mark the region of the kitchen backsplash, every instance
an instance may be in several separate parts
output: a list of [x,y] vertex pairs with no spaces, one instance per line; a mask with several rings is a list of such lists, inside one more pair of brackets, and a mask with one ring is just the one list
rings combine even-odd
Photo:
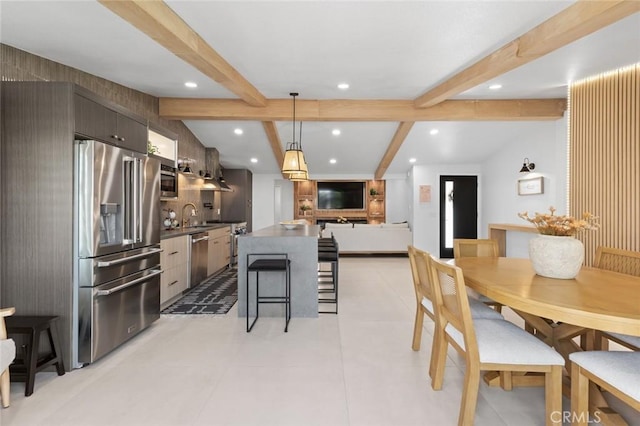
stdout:
[[176,212],[176,218],[181,225],[182,221],[182,211],[184,206],[188,203],[193,203],[197,208],[197,217],[191,217],[189,216],[192,208],[185,208],[185,217],[189,217],[193,224],[194,220],[201,224],[204,221],[213,221],[220,220],[220,204],[221,196],[220,192],[214,191],[205,191],[201,190],[204,180],[200,178],[191,179],[186,177],[181,172],[178,176],[178,198],[174,200],[161,201],[161,223],[168,215],[168,210],[170,209]]

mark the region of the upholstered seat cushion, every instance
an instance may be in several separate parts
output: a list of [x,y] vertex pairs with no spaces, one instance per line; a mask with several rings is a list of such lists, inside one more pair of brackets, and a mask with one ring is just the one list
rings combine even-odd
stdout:
[[618,333],[608,333],[608,334],[617,339],[633,346],[638,347],[640,348],[640,337],[636,336],[627,335]]
[[[565,365],[564,359],[560,354],[537,338],[513,324],[505,320],[474,319],[474,326],[480,359],[481,363],[493,363],[519,365]],[[460,347],[465,347],[462,333],[449,324],[445,330]]]
[[484,303],[476,299],[468,297],[472,318],[477,319],[492,319],[501,320],[505,318],[502,315],[502,314],[493,309],[489,307]]
[[288,265],[291,261],[288,259],[259,259],[254,261],[246,268],[250,271],[267,271],[286,270]]
[[[502,315],[498,312],[490,308],[484,304],[472,298],[469,298],[470,310],[471,310],[472,318],[477,319],[494,319],[499,320],[504,319]],[[427,298],[423,296],[422,304],[431,314],[435,314],[432,302]]]
[[0,340],[0,374],[11,364],[11,362],[15,359],[16,349],[14,341],[11,339],[6,339],[4,340]]
[[630,351],[587,351],[585,352],[576,352],[569,355],[570,360],[601,379],[637,401],[640,401],[640,352]]

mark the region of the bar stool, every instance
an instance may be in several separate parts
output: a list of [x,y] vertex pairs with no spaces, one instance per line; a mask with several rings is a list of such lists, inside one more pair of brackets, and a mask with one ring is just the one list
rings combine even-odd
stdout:
[[[65,375],[65,370],[59,343],[58,331],[56,325],[58,317],[54,316],[13,316],[5,318],[7,333],[9,335],[27,335],[27,341],[24,352],[24,356],[16,358],[14,362],[10,367],[10,375],[12,381],[25,381],[25,396],[30,396],[33,392],[36,372],[40,371],[49,366],[55,365],[58,376]],[[39,346],[41,333],[47,332],[50,348],[50,352],[45,354],[39,354]]]
[[[319,293],[331,293],[335,292],[335,285],[333,277],[334,273],[333,268],[329,271],[321,270],[321,263],[326,263],[319,260],[318,275]],[[328,252],[337,251],[337,242],[332,232],[330,237],[318,238],[318,246],[319,258],[321,253],[322,252]],[[327,262],[331,261],[329,258]]]
[[[246,292],[246,331],[250,332],[259,317],[259,303],[276,303],[285,304],[285,327],[284,332],[288,332],[288,326],[291,316],[291,305],[290,260],[287,253],[255,253],[247,255]],[[259,296],[259,276],[260,272],[285,272],[285,296]],[[250,272],[256,272],[256,316],[250,325],[249,314],[249,290]],[[260,256],[262,257],[251,262],[251,258]]]
[[[334,298],[319,297],[318,303],[331,303],[335,304],[335,311],[319,311],[319,313],[338,313],[338,275],[339,247],[337,242],[333,236],[329,239],[324,239],[318,242],[318,264],[331,263],[331,271],[318,271],[318,290],[319,294],[324,293],[334,293]],[[329,278],[328,286],[327,288],[327,278]]]

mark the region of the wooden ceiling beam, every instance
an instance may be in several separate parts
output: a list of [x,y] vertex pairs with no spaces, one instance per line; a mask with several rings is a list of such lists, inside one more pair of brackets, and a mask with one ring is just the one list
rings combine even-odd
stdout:
[[398,127],[386,151],[375,172],[374,179],[382,179],[388,168],[414,124],[414,122],[402,122]]
[[609,25],[640,10],[640,0],[614,0],[602,1],[580,0],[518,38],[514,40],[482,59],[415,99],[415,106],[419,108],[427,108],[438,104],[456,95],[545,55]]
[[[284,153],[279,134],[275,125],[274,121],[263,121],[262,124],[268,139],[275,158],[278,165],[282,166],[284,159]],[[283,177],[288,180],[289,176],[283,173]]]
[[231,65],[210,46],[169,7],[163,1],[133,0],[99,0],[100,3],[185,61],[235,94],[246,103],[253,106],[265,106],[266,98]]
[[[400,122],[431,121],[505,121],[556,120],[562,117],[566,107],[566,99],[523,99],[519,100],[449,100],[429,108],[417,108],[411,100],[296,100],[296,119],[303,121],[395,121]],[[226,99],[159,98],[159,113],[162,118],[178,120],[240,120],[263,121],[286,121],[291,119],[291,101],[287,99],[269,99],[265,107],[253,107],[240,100]]]

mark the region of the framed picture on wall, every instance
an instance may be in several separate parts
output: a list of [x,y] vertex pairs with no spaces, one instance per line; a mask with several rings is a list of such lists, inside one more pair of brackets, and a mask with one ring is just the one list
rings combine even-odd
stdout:
[[535,178],[527,178],[519,179],[517,185],[518,191],[518,195],[529,195],[542,194],[544,189],[543,186],[543,177],[537,177]]

